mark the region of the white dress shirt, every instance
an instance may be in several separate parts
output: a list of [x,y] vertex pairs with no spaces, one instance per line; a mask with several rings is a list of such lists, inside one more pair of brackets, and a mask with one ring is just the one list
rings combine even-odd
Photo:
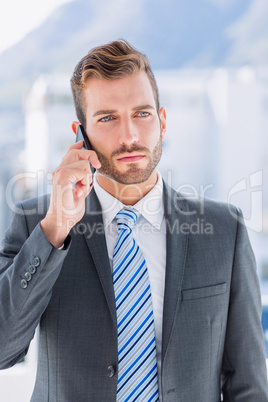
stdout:
[[[165,282],[166,260],[166,231],[164,215],[163,194],[163,186],[162,177],[158,171],[158,180],[156,184],[148,194],[134,205],[132,206],[141,213],[141,217],[133,228],[133,237],[143,252],[147,265],[151,289],[153,310],[155,327],[158,374],[159,380],[161,377],[161,360],[162,338],[163,307]],[[113,251],[118,239],[118,231],[115,217],[120,210],[126,206],[102,188],[95,178],[94,188],[102,208],[104,226],[106,241],[111,269],[113,269]]]

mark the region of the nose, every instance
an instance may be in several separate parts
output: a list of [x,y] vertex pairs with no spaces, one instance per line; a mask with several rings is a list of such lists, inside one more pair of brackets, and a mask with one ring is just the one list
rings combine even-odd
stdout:
[[138,142],[138,131],[133,122],[131,118],[125,118],[121,120],[119,130],[119,141],[120,145],[130,145]]

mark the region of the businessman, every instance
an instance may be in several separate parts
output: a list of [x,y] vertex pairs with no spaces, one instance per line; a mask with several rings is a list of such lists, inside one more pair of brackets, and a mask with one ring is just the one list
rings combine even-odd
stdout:
[[[261,322],[261,300],[254,258],[241,212],[235,207],[209,200],[188,198],[166,185],[157,169],[166,130],[166,113],[159,103],[158,89],[148,59],[125,41],[121,40],[92,49],[76,66],[71,83],[78,121],[71,125],[75,134],[80,124],[93,149],[84,149],[82,140],[71,146],[53,174],[51,195],[25,201],[18,205],[2,244],[0,270],[0,368],[5,369],[12,366],[25,356],[39,323],[39,344],[37,376],[31,402],[114,402],[118,401],[207,402],[225,401],[240,402],[268,402],[267,378]],[[196,230],[201,219],[209,230]],[[93,178],[89,162],[97,170]]]

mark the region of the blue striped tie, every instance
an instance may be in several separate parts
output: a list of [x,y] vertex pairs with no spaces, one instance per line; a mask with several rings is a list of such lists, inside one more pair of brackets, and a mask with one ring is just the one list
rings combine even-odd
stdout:
[[116,216],[119,233],[119,238],[115,247],[113,257],[113,280],[115,295],[117,315],[118,341],[118,374],[117,397],[118,402],[136,401],[149,402],[154,402],[158,401],[158,386],[156,352],[154,322],[150,286],[146,262],[140,249],[133,237],[132,229],[140,215],[135,209],[128,207],[122,209]]

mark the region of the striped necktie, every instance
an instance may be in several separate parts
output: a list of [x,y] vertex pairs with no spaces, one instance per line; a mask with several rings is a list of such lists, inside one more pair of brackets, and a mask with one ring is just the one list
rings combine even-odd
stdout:
[[118,348],[118,369],[117,402],[137,401],[148,402],[154,402],[159,401],[155,337],[154,322],[149,279],[146,263],[142,252],[133,237],[132,229],[140,215],[135,209],[128,207],[122,209],[116,216],[119,234],[118,240],[114,250],[113,259],[113,280],[117,314]]

